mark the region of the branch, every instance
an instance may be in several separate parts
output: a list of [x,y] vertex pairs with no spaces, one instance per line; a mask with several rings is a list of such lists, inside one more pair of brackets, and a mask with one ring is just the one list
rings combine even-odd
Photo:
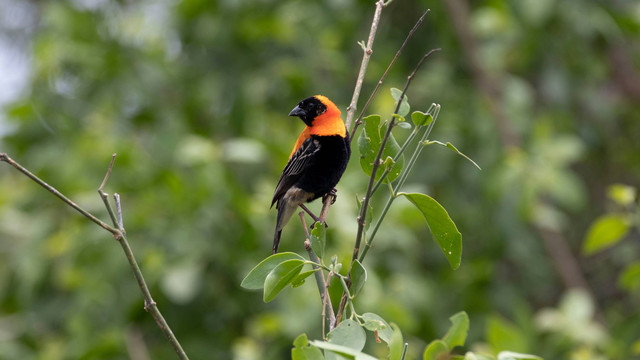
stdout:
[[386,4],[383,0],[378,0],[376,3],[376,7],[367,43],[366,48],[362,47],[364,52],[360,68],[351,102],[347,109],[347,115],[345,123],[346,128],[350,128],[357,108],[357,102],[359,98],[362,86],[370,58],[373,51],[372,48],[380,19],[381,13]]
[[5,153],[0,153],[0,160],[7,163],[15,168],[19,171],[66,203],[87,218],[115,236],[119,236],[120,231],[108,225],[90,213],[81,208],[76,204],[61,193],[56,189],[45,182],[13,160]]
[[111,206],[108,199],[108,194],[103,191],[103,189],[109,177],[113,167],[116,156],[116,152],[112,156],[112,158],[106,174],[101,184],[98,189],[98,192],[105,206],[114,226],[121,230],[123,230],[117,225],[117,221],[115,215]]
[[[357,218],[358,228],[351,264],[358,258],[359,251],[364,232],[367,212],[375,181],[377,171],[381,163],[382,154],[390,135],[391,131],[395,124],[395,116],[398,112],[407,91],[411,83],[417,72],[421,67],[425,60],[433,53],[441,49],[437,48],[429,51],[422,57],[412,72],[408,77],[395,109],[390,119],[388,127],[373,164],[372,171],[367,188],[366,194],[361,204],[360,213]],[[343,293],[336,317],[338,324],[341,319],[348,296],[348,291]],[[350,274],[350,270],[347,279],[347,286],[351,287]]]
[[356,130],[358,126],[362,123],[362,119],[365,113],[373,98],[376,94],[386,77],[391,68],[401,53],[408,41],[413,35],[419,26],[423,21],[424,18],[431,9],[427,9],[421,16],[410,31],[407,36],[378,82],[377,82],[376,86],[365,104],[358,117],[356,121],[354,122],[350,132],[352,141]]
[[[325,336],[324,328],[326,323],[332,324],[335,320],[335,314],[327,291],[328,283],[324,278],[323,274],[320,267],[316,265],[311,265],[315,271],[314,275],[320,296],[320,299],[323,305],[322,312],[322,316],[323,320],[322,324],[323,330],[323,340]],[[310,236],[304,216],[304,212],[300,211],[299,214],[305,233],[305,237],[304,246],[309,255],[309,259],[314,263],[319,264],[321,260],[318,257],[313,250],[310,243]],[[327,304],[329,308],[328,314],[325,310],[326,310]],[[324,211],[325,206],[323,206],[323,215]],[[327,210],[328,206],[326,206]]]
[[[184,360],[188,360],[187,356],[153,300],[134,255],[129,245],[122,228],[116,229],[106,224],[90,213],[80,207],[57,190],[30,172],[12,159],[5,153],[0,153],[0,161],[6,162],[59,198],[73,208],[92,221],[111,233],[114,237],[121,244],[145,300],[145,310],[151,313],[159,327],[174,349],[179,359]],[[105,193],[102,190],[110,174],[115,157],[115,153],[112,158],[110,166],[104,179],[98,190],[103,200],[113,222],[115,227],[119,227]],[[117,208],[118,214],[121,214],[120,203],[121,202],[117,201]]]

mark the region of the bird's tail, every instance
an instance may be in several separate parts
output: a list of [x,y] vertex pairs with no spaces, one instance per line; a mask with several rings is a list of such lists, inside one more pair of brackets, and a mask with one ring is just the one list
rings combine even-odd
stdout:
[[276,207],[278,211],[273,246],[273,254],[277,253],[283,227],[288,223],[298,205],[289,201],[282,199],[277,201]]
[[282,230],[278,230],[276,226],[275,234],[274,235],[273,250],[273,254],[275,254],[277,253],[280,240],[281,236]]

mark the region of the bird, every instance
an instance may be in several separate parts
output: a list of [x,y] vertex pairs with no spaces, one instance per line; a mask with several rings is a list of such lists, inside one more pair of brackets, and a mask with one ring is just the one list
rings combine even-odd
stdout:
[[304,202],[310,202],[333,191],[346,169],[351,153],[349,134],[341,117],[341,112],[335,104],[324,95],[316,95],[302,100],[290,111],[289,116],[299,117],[306,125],[296,142],[276,186],[271,207],[276,203],[277,217],[273,245],[273,254],[277,253],[281,236],[282,230],[299,206],[312,215],[315,221],[320,220],[304,207]]

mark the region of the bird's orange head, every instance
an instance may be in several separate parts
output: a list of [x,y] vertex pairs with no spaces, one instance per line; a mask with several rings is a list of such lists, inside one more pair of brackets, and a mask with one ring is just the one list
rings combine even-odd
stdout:
[[305,99],[299,102],[293,110],[289,114],[289,116],[298,116],[307,126],[308,134],[324,136],[338,135],[344,137],[346,136],[346,128],[343,121],[340,116],[341,112],[333,102],[323,95],[317,95]]

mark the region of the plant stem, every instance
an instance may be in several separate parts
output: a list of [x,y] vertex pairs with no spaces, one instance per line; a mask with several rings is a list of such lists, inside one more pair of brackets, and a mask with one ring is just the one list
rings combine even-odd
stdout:
[[413,79],[425,60],[434,52],[441,50],[439,49],[432,49],[422,57],[413,71],[408,77],[402,92],[399,98],[395,109],[392,115],[388,126],[375,159],[372,165],[372,170],[365,197],[361,206],[360,213],[358,217],[358,229],[352,258],[352,262],[357,259],[365,225],[366,214],[368,209],[368,205],[370,200],[377,172],[380,165],[382,154],[395,124],[395,116],[398,112],[407,91]]
[[0,160],[7,163],[15,168],[19,171],[66,203],[87,218],[115,236],[121,233],[120,231],[108,225],[90,213],[80,207],[53,187],[45,182],[13,160],[5,153],[0,153]]
[[368,240],[365,240],[365,246],[358,260],[362,263],[368,251],[371,247],[376,234],[392,203],[397,197],[397,191],[403,186],[410,171],[414,165],[423,147],[422,143],[427,139],[431,131],[439,113],[440,105],[432,105],[427,112],[432,113],[433,119],[432,123],[427,128],[424,135],[422,137],[403,172],[398,180],[395,191],[390,187],[390,196],[387,201],[380,216],[377,221]]
[[[157,324],[173,348],[180,360],[188,360],[188,358],[172,331],[153,300],[134,255],[129,245],[123,230],[113,228],[106,224],[90,213],[80,207],[61,193],[56,189],[33,174],[12,159],[5,153],[0,153],[0,161],[6,162],[59,198],[73,208],[92,221],[111,233],[120,244],[130,265],[144,298],[145,306],[145,310],[151,313]],[[112,162],[105,178],[99,189],[102,198],[102,190],[110,173],[113,162],[113,157]],[[114,226],[118,226],[114,218],[112,209],[110,215],[114,222]],[[103,197],[107,209],[110,208],[109,202]],[[118,201],[118,213],[122,213]]]
[[[415,126],[410,135],[403,144],[401,148],[393,159],[394,163],[398,161],[410,143],[416,136],[420,129],[418,126]],[[393,167],[385,168],[385,170],[378,181],[377,181],[372,190],[372,196],[376,192],[380,185],[382,184]]]
[[[412,72],[408,77],[402,92],[399,98],[395,109],[393,113],[377,154],[372,166],[372,170],[367,189],[366,194],[361,205],[360,213],[357,218],[358,228],[351,262],[348,277],[348,285],[350,285],[350,273],[352,264],[358,257],[361,243],[364,233],[364,229],[366,220],[366,216],[376,176],[377,171],[380,165],[382,154],[395,123],[395,119],[407,91],[415,75],[425,61],[432,53],[441,50],[439,48],[432,49],[422,57]],[[336,324],[340,321],[347,299],[348,291],[343,293],[336,317]]]
[[161,330],[175,351],[179,359],[184,360],[189,360],[176,337],[161,313],[152,297],[139,267],[125,235],[123,234],[117,238],[124,251],[131,268],[133,272],[139,287],[144,297],[144,307],[147,312],[151,313],[157,325]]
[[357,103],[359,98],[369,61],[373,51],[372,49],[374,41],[381,15],[382,10],[385,5],[384,0],[378,0],[376,3],[376,8],[373,19],[368,39],[366,46],[363,50],[364,54],[362,60],[351,102],[347,109],[347,115],[345,123],[346,128],[350,129],[357,107]]
[[306,237],[304,244],[304,246],[308,253],[309,257],[312,262],[312,267],[315,271],[314,275],[317,287],[320,295],[320,299],[323,304],[323,318],[325,318],[324,304],[329,304],[329,312],[326,316],[326,318],[323,322],[323,328],[325,321],[331,323],[335,318],[334,311],[330,299],[326,299],[329,295],[327,291],[325,291],[328,285],[326,283],[320,266],[315,264],[321,264],[321,261],[310,246],[310,236],[305,218],[304,217],[304,212],[299,212],[299,216],[301,220],[305,233]]
[[101,184],[97,190],[105,206],[114,226],[118,227],[115,215],[111,206],[108,199],[108,194],[103,191],[103,189],[109,177],[113,167],[116,156],[116,152],[112,156],[112,158],[106,174]]

